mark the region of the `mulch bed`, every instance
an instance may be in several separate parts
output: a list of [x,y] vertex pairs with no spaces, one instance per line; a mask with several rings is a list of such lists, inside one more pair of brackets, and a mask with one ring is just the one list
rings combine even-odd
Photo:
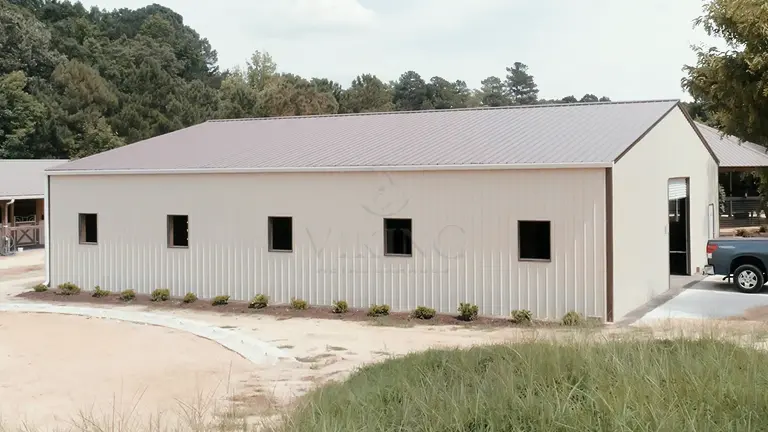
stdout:
[[202,299],[192,303],[184,303],[179,299],[174,298],[167,301],[152,302],[149,295],[137,294],[135,299],[127,302],[120,300],[117,294],[112,294],[106,297],[93,297],[91,292],[84,292],[74,295],[63,295],[53,290],[43,292],[27,291],[16,296],[29,300],[49,302],[121,306],[132,305],[144,306],[151,309],[174,310],[190,310],[229,314],[268,315],[278,319],[307,318],[347,321],[368,322],[375,325],[398,326],[427,325],[456,325],[470,327],[558,327],[560,323],[544,322],[535,322],[525,325],[517,324],[507,319],[484,317],[468,322],[462,321],[455,315],[439,314],[429,320],[421,320],[412,318],[408,312],[394,312],[382,317],[369,317],[365,309],[351,309],[345,314],[335,314],[330,307],[310,307],[305,310],[292,309],[289,305],[271,305],[262,309],[249,308],[249,303],[242,301],[230,301],[227,305],[213,306],[210,300]]

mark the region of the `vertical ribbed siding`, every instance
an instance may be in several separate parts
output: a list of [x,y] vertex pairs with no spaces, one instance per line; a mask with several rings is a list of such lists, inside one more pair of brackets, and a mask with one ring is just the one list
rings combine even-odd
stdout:
[[[203,299],[224,293],[243,301],[263,292],[281,304],[296,296],[321,306],[343,298],[355,307],[366,307],[373,303],[388,303],[396,310],[408,310],[423,304],[451,314],[460,302],[478,303],[484,315],[508,315],[512,309],[530,309],[538,319],[557,319],[569,310],[603,318],[605,309],[605,201],[604,170],[553,170],[357,173],[82,176],[51,177],[52,283],[73,282],[87,289],[97,285],[115,291],[131,288],[145,294],[165,286],[177,297],[191,290]],[[518,262],[517,220],[550,220],[552,224],[552,262]],[[383,256],[383,216],[413,219],[413,257]],[[267,250],[267,216],[293,216],[294,252],[276,254]],[[166,248],[166,215],[189,214],[190,249]],[[77,213],[98,213],[99,245],[78,245]]]

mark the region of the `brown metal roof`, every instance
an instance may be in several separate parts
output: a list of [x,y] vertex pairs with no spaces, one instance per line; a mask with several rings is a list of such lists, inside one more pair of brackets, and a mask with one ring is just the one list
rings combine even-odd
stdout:
[[23,197],[43,197],[45,192],[45,170],[67,162],[67,160],[0,160],[0,199],[5,199]]
[[768,149],[755,143],[741,141],[737,138],[733,136],[724,134],[718,130],[709,126],[700,123],[696,123],[704,138],[712,149],[720,161],[720,168],[747,168],[768,167]]
[[212,121],[71,162],[50,171],[77,170],[183,170],[294,169],[366,167],[380,167],[557,164],[588,164],[611,163],[678,103],[674,100],[548,105],[365,114]]

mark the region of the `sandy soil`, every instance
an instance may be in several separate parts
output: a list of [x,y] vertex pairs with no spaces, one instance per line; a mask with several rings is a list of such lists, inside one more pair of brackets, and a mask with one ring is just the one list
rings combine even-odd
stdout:
[[120,322],[59,315],[2,313],[0,317],[0,411],[5,428],[15,427],[23,421],[41,428],[63,427],[81,412],[100,421],[123,423],[146,422],[161,412],[165,421],[176,423],[181,417],[180,402],[202,407],[201,398],[210,398],[209,406],[213,415],[214,401],[224,406],[228,392],[242,391],[242,384],[249,379],[253,366],[250,362],[212,342],[191,335],[162,328]]

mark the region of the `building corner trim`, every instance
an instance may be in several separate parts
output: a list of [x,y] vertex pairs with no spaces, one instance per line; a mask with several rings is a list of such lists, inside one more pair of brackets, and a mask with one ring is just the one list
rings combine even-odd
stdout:
[[44,201],[44,225],[45,243],[44,247],[45,253],[45,285],[50,287],[51,281],[51,241],[50,218],[50,175],[46,174],[45,178]]
[[605,171],[605,211],[606,223],[605,228],[606,260],[606,311],[605,320],[610,323],[614,322],[614,247],[613,212],[613,168],[607,168]]

